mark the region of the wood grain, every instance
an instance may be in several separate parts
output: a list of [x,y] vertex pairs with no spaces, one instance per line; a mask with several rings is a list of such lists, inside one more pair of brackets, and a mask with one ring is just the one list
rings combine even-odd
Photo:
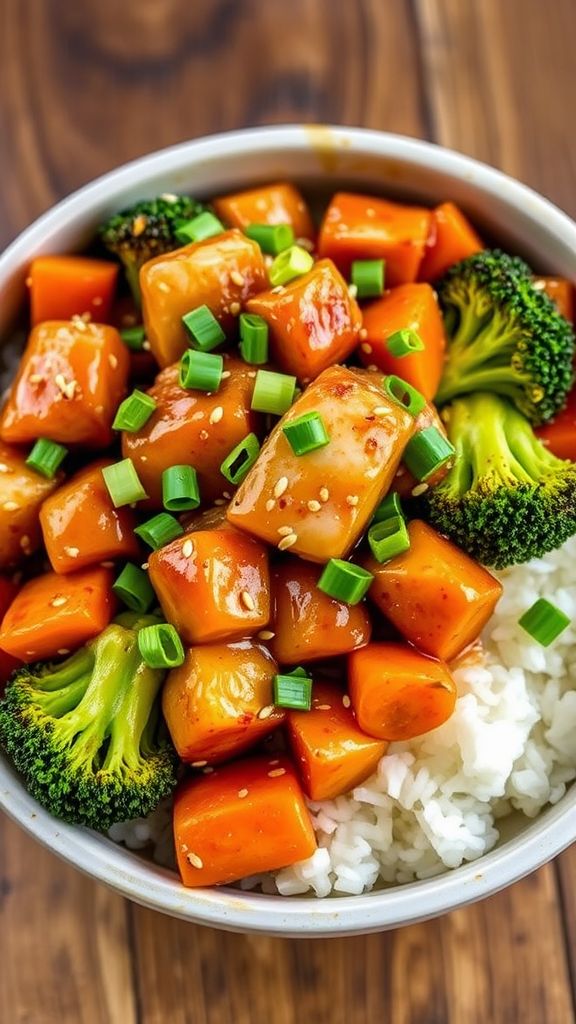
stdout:
[[[0,0],[0,241],[6,241],[57,198],[114,165],[144,152],[205,133],[252,124],[289,121],[354,123],[432,138],[490,161],[536,186],[573,214],[576,210],[576,138],[570,119],[576,76],[573,56],[576,10],[573,0],[546,5],[537,0],[213,0]],[[0,1024],[294,1024],[575,1024],[570,968],[576,978],[576,851],[571,851],[530,878],[480,904],[432,922],[381,935],[316,942],[229,935],[188,925],[130,905],[56,860],[6,820],[0,823]]]

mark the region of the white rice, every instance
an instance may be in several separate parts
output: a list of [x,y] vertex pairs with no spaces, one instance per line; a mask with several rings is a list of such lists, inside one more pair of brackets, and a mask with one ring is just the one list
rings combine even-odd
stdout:
[[[271,875],[242,880],[243,889],[259,885],[266,891],[289,895],[313,893],[320,897],[332,894],[359,894],[379,883],[401,883],[430,877],[478,858],[491,849],[499,838],[498,820],[515,810],[532,818],[547,804],[557,803],[576,774],[576,586],[575,574],[576,542],[576,537],[546,557],[501,573],[505,592],[483,636],[483,650],[466,659],[455,670],[459,694],[454,715],[446,724],[416,741],[392,744],[374,775],[350,794],[331,801],[309,804],[320,847],[311,858]],[[165,805],[147,820],[115,825],[110,837],[135,849],[155,841],[156,859],[165,864],[173,862],[168,809]],[[541,595],[550,598],[573,620],[571,625],[548,650],[535,643],[517,624],[520,616]]]

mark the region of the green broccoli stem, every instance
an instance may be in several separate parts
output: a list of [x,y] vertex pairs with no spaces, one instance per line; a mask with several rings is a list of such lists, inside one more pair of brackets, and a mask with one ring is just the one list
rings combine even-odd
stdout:
[[139,658],[129,687],[124,690],[118,710],[111,723],[109,747],[102,767],[104,771],[121,771],[123,767],[136,768],[143,748],[150,746],[143,739],[154,702],[165,677],[165,671],[151,668]]
[[141,309],[142,301],[140,283],[140,265],[135,262],[129,262],[127,259],[124,263],[124,268],[126,279],[130,289],[131,294],[137,309]]

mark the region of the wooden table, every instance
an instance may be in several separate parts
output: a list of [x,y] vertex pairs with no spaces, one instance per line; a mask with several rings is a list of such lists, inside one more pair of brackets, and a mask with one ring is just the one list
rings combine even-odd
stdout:
[[[0,0],[0,236],[6,241],[61,196],[118,163],[175,142],[222,129],[272,122],[344,122],[429,138],[491,162],[532,185],[576,215],[576,131],[574,127],[576,8],[574,0],[275,0]],[[366,938],[302,942],[228,935],[178,922],[132,905],[64,865],[3,818],[0,822],[0,1024],[401,1024],[573,1024],[576,964],[576,851],[569,852],[528,879],[485,902],[429,923]]]

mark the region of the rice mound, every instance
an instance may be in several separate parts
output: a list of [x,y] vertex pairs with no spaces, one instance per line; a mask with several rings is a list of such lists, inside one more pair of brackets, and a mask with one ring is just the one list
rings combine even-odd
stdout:
[[[515,810],[533,818],[545,805],[558,802],[576,775],[576,627],[576,536],[560,549],[538,560],[500,572],[505,591],[482,637],[483,647],[474,650],[453,670],[459,691],[455,712],[446,724],[417,740],[392,744],[372,777],[348,795],[330,801],[309,802],[319,847],[312,857],[274,874],[243,879],[239,885],[285,895],[314,893],[321,898],[333,894],[360,894],[378,883],[402,883],[430,877],[483,856],[499,839],[498,820]],[[154,841],[156,859],[165,864],[171,863],[169,810],[165,805],[147,819],[115,825],[109,837],[134,849]],[[541,596],[549,597],[573,622],[549,649],[542,648],[518,626],[519,616]]]

